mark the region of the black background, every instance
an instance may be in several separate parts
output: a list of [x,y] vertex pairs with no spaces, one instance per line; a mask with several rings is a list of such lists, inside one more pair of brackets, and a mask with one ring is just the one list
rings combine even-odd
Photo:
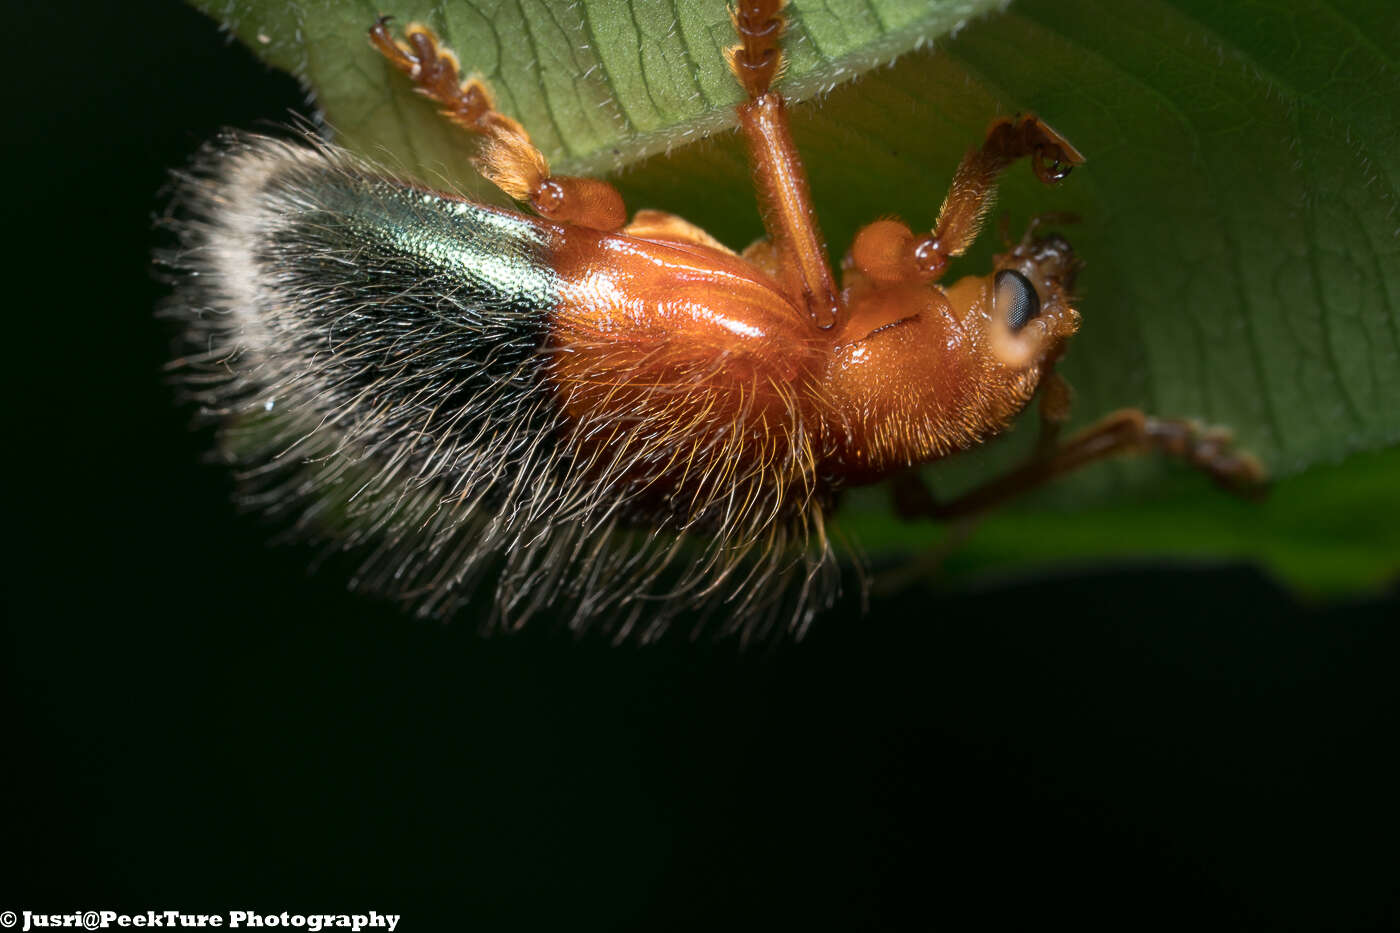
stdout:
[[0,910],[96,908],[403,913],[401,929],[986,928],[1063,921],[1085,928],[1365,929],[1397,921],[1396,601],[1303,608],[1248,568],[1105,570],[976,592],[923,592],[822,618],[806,642],[757,651],[673,638],[656,647],[615,647],[540,630],[483,640],[471,624],[427,625],[342,590],[339,574],[307,575],[309,550],[267,546],[267,528],[231,506],[231,477],[203,460],[212,438],[191,428],[161,374],[171,333],[150,314],[162,290],[150,276],[151,222],[166,173],[224,125],[253,128],[283,121],[302,93],[186,8],[106,4],[11,17],[7,47],[7,334],[10,572],[5,660],[8,777],[3,841],[18,863],[0,879]]

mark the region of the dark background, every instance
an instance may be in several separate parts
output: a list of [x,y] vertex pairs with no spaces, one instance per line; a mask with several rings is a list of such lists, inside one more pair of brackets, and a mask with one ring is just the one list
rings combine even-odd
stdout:
[[6,314],[11,522],[5,669],[8,776],[3,832],[20,869],[0,878],[0,909],[128,908],[403,913],[401,929],[958,928],[1065,921],[1082,928],[1368,929],[1397,921],[1397,601],[1302,607],[1249,568],[1103,570],[979,591],[921,592],[824,617],[804,642],[756,651],[673,638],[649,648],[577,641],[543,627],[518,637],[480,638],[472,624],[430,625],[344,591],[340,574],[307,575],[308,549],[267,545],[268,528],[234,509],[228,472],[203,461],[212,437],[192,429],[161,375],[171,333],[150,314],[162,290],[150,276],[151,222],[166,173],[224,125],[253,128],[284,122],[303,95],[185,7],[97,4],[78,10],[29,10],[9,23],[6,136],[9,295]]

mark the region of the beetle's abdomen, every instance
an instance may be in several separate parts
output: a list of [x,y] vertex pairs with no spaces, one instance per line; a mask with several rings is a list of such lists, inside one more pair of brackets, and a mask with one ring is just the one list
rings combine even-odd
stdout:
[[202,189],[208,196],[194,205],[215,234],[190,257],[200,274],[191,281],[200,301],[219,313],[207,320],[213,341],[238,354],[265,409],[295,402],[301,420],[333,419],[344,435],[374,450],[392,442],[398,456],[408,460],[470,455],[460,444],[509,420],[543,416],[547,407],[539,377],[539,351],[560,282],[548,263],[547,229],[526,218],[420,190],[347,168],[323,152],[260,140],[235,152]]
[[738,486],[765,500],[784,497],[786,488],[807,490],[814,457],[804,439],[813,349],[802,316],[762,275],[734,255],[706,247],[659,242],[548,223],[429,192],[349,166],[333,153],[255,139],[221,156],[195,188],[190,206],[202,219],[181,260],[192,268],[183,303],[215,312],[195,315],[193,341],[210,347],[209,369],[231,373],[218,400],[246,413],[286,413],[304,433],[294,454],[389,461],[397,472],[445,480],[453,494],[494,500],[526,470],[541,481],[644,503],[646,523],[705,523],[712,504],[729,500]]
[[614,469],[648,509],[669,511],[682,522],[706,522],[708,513],[730,507],[737,489],[742,497],[762,497],[761,509],[782,510],[790,493],[803,500],[810,492],[814,454],[805,435],[816,348],[800,313],[767,279],[731,254],[697,245],[684,246],[568,228],[554,260],[561,276],[560,299],[552,323],[550,376],[569,424],[570,443],[582,458]]
[[[816,367],[802,318],[763,275],[722,250],[658,242],[557,225],[428,192],[385,176],[338,151],[237,136],[207,151],[178,189],[174,224],[180,245],[165,258],[178,287],[166,311],[183,323],[186,353],[178,363],[185,387],[221,420],[224,451],[243,465],[247,502],[291,517],[305,534],[366,553],[356,584],[403,595],[425,613],[449,612],[489,576],[500,616],[519,623],[546,604],[569,604],[582,620],[623,605],[633,616],[664,592],[742,593],[746,612],[783,601],[785,588],[748,589],[749,572],[780,581],[794,570],[788,547],[822,539],[814,502],[816,465],[804,403]],[[802,558],[809,581],[831,558],[823,548]]]

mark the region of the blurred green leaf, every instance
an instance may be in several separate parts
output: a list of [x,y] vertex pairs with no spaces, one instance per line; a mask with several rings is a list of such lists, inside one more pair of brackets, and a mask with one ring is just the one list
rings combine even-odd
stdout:
[[1125,563],[1251,561],[1304,595],[1323,597],[1376,589],[1400,578],[1400,545],[1396,544],[1400,513],[1396,485],[1400,472],[1400,449],[1391,448],[1357,455],[1341,465],[1319,467],[1279,481],[1263,503],[1241,501],[1202,489],[1195,477],[1175,477],[1112,503],[1100,505],[1021,507],[1000,511],[968,526],[932,529],[925,523],[902,523],[877,502],[877,490],[863,492],[864,502],[838,515],[837,530],[861,546],[870,565],[881,569],[871,576],[877,588],[892,589],[916,579],[960,584],[1076,570],[1111,559]]
[[[1200,0],[1021,0],[1002,12],[997,2],[793,2],[784,92],[798,100],[793,119],[825,231],[838,259],[857,227],[879,216],[899,215],[918,228],[931,225],[958,157],[998,114],[1034,109],[1076,144],[1090,161],[1057,189],[1044,188],[1022,166],[1008,173],[1001,202],[1016,233],[1039,211],[1076,211],[1083,223],[1065,231],[1087,264],[1081,279],[1083,327],[1061,369],[1077,389],[1076,423],[1128,405],[1228,426],[1280,477],[1400,443],[1400,72],[1400,8],[1392,2],[1291,0],[1223,4]],[[724,0],[666,3],[643,0],[408,1],[384,8],[356,3],[195,0],[268,60],[306,80],[343,144],[428,182],[480,192],[464,156],[470,146],[368,48],[364,33],[379,12],[431,24],[496,89],[500,108],[521,120],[560,171],[610,173],[631,206],[674,210],[739,248],[761,234],[741,142],[729,129],[739,93],[721,58],[731,36]],[[1230,501],[1201,480],[1154,460],[1095,467],[983,525],[959,566],[1126,554],[1260,557],[1290,578],[1325,591],[1393,576],[1396,549],[1374,531],[1400,518],[1400,463],[1392,451],[1279,483],[1267,506]],[[897,525],[869,495],[856,495],[844,518],[870,552],[929,544],[940,532]],[[1024,452],[1030,430],[929,469],[934,488],[947,495],[993,473]],[[998,239],[991,231],[950,277],[985,269]]]

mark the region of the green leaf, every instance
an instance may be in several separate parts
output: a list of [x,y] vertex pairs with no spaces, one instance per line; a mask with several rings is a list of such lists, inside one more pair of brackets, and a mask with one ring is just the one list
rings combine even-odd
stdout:
[[[465,71],[486,77],[496,95],[498,109],[520,120],[555,166],[577,173],[623,169],[648,156],[735,125],[733,108],[743,97],[722,56],[735,39],[725,0],[637,0],[403,0],[389,5],[331,0],[191,0],[278,68],[291,72],[310,86],[342,145],[428,179],[475,189],[476,177],[464,157],[469,143],[368,46],[366,33],[379,14],[391,14],[400,26],[414,20],[429,25],[458,56]],[[792,5],[797,14],[785,41],[787,63],[782,89],[796,100],[811,97],[961,27],[976,15],[999,6],[1000,0],[836,0]]]
[[[997,115],[1033,109],[1080,147],[1089,162],[1056,189],[1040,185],[1023,166],[1007,174],[1000,205],[1017,233],[1039,211],[1074,211],[1083,223],[1064,230],[1087,265],[1081,277],[1083,326],[1061,368],[1076,388],[1076,424],[1127,405],[1227,426],[1281,478],[1400,442],[1400,17],[1394,2],[1283,0],[1223,4],[1201,0],[1021,0],[1004,11],[1000,2],[793,1],[783,91],[798,101],[793,120],[825,232],[838,259],[857,227],[879,216],[899,215],[918,228],[931,225],[957,160]],[[369,49],[364,33],[380,11],[428,23],[496,88],[500,109],[520,119],[560,172],[608,172],[633,208],[654,207],[682,214],[739,248],[761,234],[742,145],[731,131],[739,93],[721,57],[732,33],[723,1],[582,0],[407,2],[388,8],[353,3],[197,2],[276,65],[308,82],[343,144],[429,182],[480,192],[464,156],[471,146]],[[1397,570],[1384,542],[1366,537],[1378,514],[1394,529],[1400,506],[1400,462],[1380,456],[1279,484],[1268,506],[1231,502],[1200,479],[1155,460],[1097,466],[1032,498],[1015,512],[987,523],[974,538],[972,563],[1125,552],[1262,556],[1287,575],[1320,589],[1383,579]],[[929,469],[936,491],[947,495],[991,475],[1025,452],[1031,430]],[[937,531],[896,529],[880,507],[857,495],[845,514],[869,550],[934,541]],[[998,237],[991,231],[949,277],[986,269]],[[1310,538],[1308,502],[1347,510]],[[1330,485],[1367,489],[1369,498],[1332,501]],[[1061,509],[1077,505],[1068,546]]]

